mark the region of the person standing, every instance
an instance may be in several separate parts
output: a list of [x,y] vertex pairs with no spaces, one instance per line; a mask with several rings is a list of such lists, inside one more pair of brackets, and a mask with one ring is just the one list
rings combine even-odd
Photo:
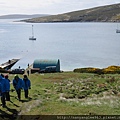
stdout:
[[5,77],[6,85],[6,94],[5,98],[6,96],[6,101],[10,101],[10,93],[9,95],[10,89],[10,80],[8,79],[8,75],[6,73]]
[[18,75],[15,75],[13,81],[13,85],[16,91],[18,98],[19,101],[21,101],[21,90],[23,87],[23,80],[21,78],[20,79]]
[[23,84],[24,94],[25,98],[28,98],[29,90],[30,88],[31,90],[31,83],[26,74],[25,76],[24,74],[23,79]]
[[5,97],[6,87],[6,82],[4,78],[0,75],[0,89],[1,97],[2,107],[5,107],[6,105]]
[[29,68],[27,71],[28,77],[29,75]]
[[29,62],[28,64],[28,69],[29,67]]

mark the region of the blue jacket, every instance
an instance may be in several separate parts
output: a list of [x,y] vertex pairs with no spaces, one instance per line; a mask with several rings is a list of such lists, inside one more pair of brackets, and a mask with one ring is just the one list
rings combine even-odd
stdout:
[[0,82],[0,95],[1,97],[2,89],[2,84]]
[[31,87],[31,83],[29,79],[27,78],[28,79],[23,79],[23,89],[25,90],[27,90]]
[[16,90],[24,88],[23,87],[23,80],[19,78],[17,79],[19,80],[13,79],[13,85]]
[[10,91],[10,80],[5,78],[6,86],[6,92]]
[[6,82],[5,78],[3,78],[0,74],[0,79],[1,89],[1,93],[7,92],[6,91]]

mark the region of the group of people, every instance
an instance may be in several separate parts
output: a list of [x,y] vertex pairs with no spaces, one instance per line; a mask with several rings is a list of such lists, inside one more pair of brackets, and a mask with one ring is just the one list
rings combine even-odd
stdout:
[[[13,87],[14,87],[17,94],[18,100],[21,101],[21,89],[25,90],[24,91],[24,94],[25,98],[28,98],[28,92],[30,88],[31,90],[31,83],[27,76],[28,75],[23,75],[23,79],[22,79],[17,75],[15,75],[13,80],[12,81]],[[2,105],[4,108],[6,105],[6,101],[10,101],[10,81],[7,74],[5,75],[1,74],[0,77],[0,93]]]

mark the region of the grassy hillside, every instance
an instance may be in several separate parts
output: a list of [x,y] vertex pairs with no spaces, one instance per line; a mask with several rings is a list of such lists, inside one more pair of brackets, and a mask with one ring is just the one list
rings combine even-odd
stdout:
[[[119,115],[120,113],[120,74],[111,74],[99,75],[87,73],[62,72],[64,73],[40,74],[32,74],[28,77],[31,79],[32,84],[29,95],[29,99],[25,99],[24,97],[24,93],[22,90],[22,100],[20,103],[17,99],[15,90],[10,92],[11,98],[11,102],[7,102],[7,106],[8,107],[4,108],[1,107],[0,112],[1,115],[6,115],[1,118],[10,119],[9,115],[11,115],[11,119],[19,117],[23,117],[17,115]],[[14,76],[10,74],[10,80],[12,80]],[[11,85],[11,91],[13,88],[12,83]],[[24,118],[24,120],[26,120],[29,118]],[[22,77],[21,74],[20,77]],[[33,117],[35,116],[30,116]]]
[[31,15],[21,14],[10,14],[8,15],[4,15],[0,16],[0,19],[22,19],[25,18],[23,19],[27,18],[31,18],[40,17],[49,16],[46,14],[35,14]]
[[112,5],[102,6],[89,9],[82,10],[78,11],[75,11],[67,13],[56,15],[55,15],[44,17],[35,18],[31,19],[24,20],[22,21],[29,22],[113,22],[120,21],[120,4],[114,4]]

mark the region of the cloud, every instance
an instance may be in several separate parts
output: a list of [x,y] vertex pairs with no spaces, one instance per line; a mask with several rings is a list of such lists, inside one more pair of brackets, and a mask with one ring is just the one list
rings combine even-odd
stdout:
[[[46,11],[48,10],[49,12],[48,7],[50,10],[50,7],[54,7],[55,5],[60,3],[62,1],[60,0],[5,0],[1,2],[0,3],[0,12],[3,11],[7,12],[8,10],[8,13],[13,12],[13,13],[17,12],[21,13],[19,12],[25,13],[29,13],[34,12],[32,13],[43,11],[43,10]],[[38,10],[40,11],[37,11]]]

